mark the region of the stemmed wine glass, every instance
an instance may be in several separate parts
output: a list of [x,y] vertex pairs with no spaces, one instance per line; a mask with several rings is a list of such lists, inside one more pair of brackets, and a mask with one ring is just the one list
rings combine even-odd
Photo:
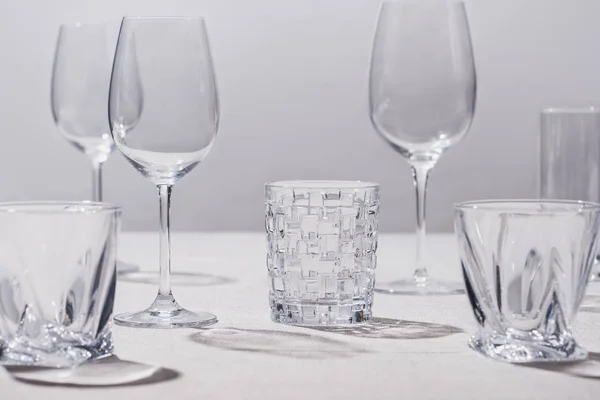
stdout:
[[[59,29],[52,74],[51,91],[51,107],[54,120],[63,136],[92,161],[92,201],[99,202],[103,201],[102,188],[102,166],[113,150],[114,146],[106,116],[106,110],[111,69],[114,52],[114,38],[107,24],[75,24],[62,24]],[[138,266],[119,261],[117,267],[119,273],[138,271]]]
[[113,149],[113,143],[106,117],[106,107],[111,66],[114,47],[110,47],[108,27],[103,24],[83,24],[79,23],[60,25],[54,60],[51,89],[51,103],[54,120],[64,137],[91,160],[93,174],[92,201],[102,201],[102,182],[101,175],[103,163],[107,160]]
[[459,1],[436,2],[420,1],[404,2],[384,2],[381,7],[372,52],[370,71],[370,117],[375,130],[397,151],[407,160],[412,170],[417,202],[417,242],[416,269],[412,278],[379,284],[377,290],[391,293],[432,295],[464,292],[462,284],[435,279],[429,276],[424,261],[426,185],[429,173],[445,150],[455,145],[464,137],[470,126],[474,113],[476,94],[476,76],[467,16],[463,2]]
[[135,327],[166,328],[207,326],[218,321],[214,315],[206,312],[191,312],[178,305],[171,291],[170,276],[170,202],[172,186],[206,158],[211,149],[217,132],[219,116],[219,105],[211,55],[204,20],[198,17],[125,17],[122,21],[111,77],[109,100],[109,118],[112,135],[118,149],[139,172],[157,186],[160,200],[160,281],[158,294],[153,304],[145,311],[117,315],[114,319],[117,324]]

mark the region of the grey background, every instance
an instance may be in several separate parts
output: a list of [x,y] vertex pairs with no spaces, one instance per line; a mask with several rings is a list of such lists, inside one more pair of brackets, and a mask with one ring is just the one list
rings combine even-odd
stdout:
[[[382,183],[381,229],[387,231],[412,231],[414,224],[414,196],[408,164],[374,133],[367,114],[367,81],[369,54],[380,1],[362,0],[221,0],[217,1],[109,0],[7,0],[0,2],[0,73],[2,132],[0,167],[0,201],[86,199],[90,190],[90,165],[87,159],[63,139],[53,124],[48,101],[51,69],[58,24],[68,22],[117,22],[122,15],[204,15],[207,21],[220,92],[222,121],[216,144],[206,161],[174,187],[173,198],[173,229],[178,230],[263,230],[263,183],[281,179],[359,179]],[[595,0],[467,0],[478,75],[478,100],[474,124],[464,141],[444,155],[431,175],[427,216],[429,230],[446,231],[452,228],[452,202],[470,199],[533,197],[536,193],[538,111],[545,106],[600,105],[600,4]],[[124,229],[154,229],[158,226],[156,189],[123,160],[121,155],[115,152],[105,167],[105,198],[124,207]]]

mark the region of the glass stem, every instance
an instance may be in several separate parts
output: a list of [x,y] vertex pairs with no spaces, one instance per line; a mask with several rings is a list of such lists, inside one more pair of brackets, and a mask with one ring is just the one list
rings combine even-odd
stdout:
[[92,160],[92,201],[101,202],[103,197],[102,194],[102,162],[96,160]]
[[171,185],[158,185],[160,204],[160,282],[158,296],[160,298],[172,298],[171,283],[171,275],[170,238],[170,211],[171,189]]
[[414,280],[418,284],[424,284],[427,280],[429,276],[424,263],[424,259],[426,232],[426,194],[428,177],[432,166],[412,165],[413,180],[416,191],[416,204],[417,222],[416,239],[417,243],[416,256],[416,269],[413,275]]

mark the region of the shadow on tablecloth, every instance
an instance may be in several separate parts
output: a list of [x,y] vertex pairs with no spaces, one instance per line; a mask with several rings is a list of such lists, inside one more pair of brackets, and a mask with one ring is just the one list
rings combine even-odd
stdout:
[[369,322],[365,324],[334,327],[323,327],[303,326],[303,328],[338,334],[363,338],[380,339],[394,339],[409,340],[439,338],[458,333],[464,333],[463,329],[449,325],[435,323],[401,320],[392,319],[386,318],[372,318]]
[[549,371],[557,372],[573,376],[590,379],[600,379],[600,353],[589,352],[587,360],[571,362],[542,362],[526,364],[518,364],[516,365],[532,368],[541,369]]
[[173,380],[179,378],[181,374],[173,369],[126,360],[122,360],[114,355],[74,367],[61,369],[36,367],[16,366],[6,366],[5,368],[13,378],[25,383],[44,386],[55,386],[84,388],[121,387],[147,385]]
[[194,342],[209,346],[228,350],[255,353],[259,353],[285,357],[305,359],[348,358],[359,354],[368,353],[368,351],[355,345],[332,339],[305,333],[270,330],[230,328],[214,328],[201,331],[190,336]]
[[[229,284],[237,282],[237,280],[229,277],[193,272],[173,272],[171,275],[171,284],[174,286],[209,286]],[[144,284],[159,285],[159,272],[157,271],[152,272],[146,271],[140,271],[136,272],[118,274],[118,281]]]

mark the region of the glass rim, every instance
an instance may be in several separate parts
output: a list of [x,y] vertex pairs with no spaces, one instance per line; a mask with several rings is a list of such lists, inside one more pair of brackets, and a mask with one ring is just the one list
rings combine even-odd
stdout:
[[447,0],[442,2],[431,0],[432,1],[414,0],[385,0],[381,2],[380,8],[382,9],[389,6],[395,5],[402,6],[402,5],[409,6],[415,6],[417,5],[422,6],[436,4],[442,4],[447,7],[448,6],[456,6],[465,7],[465,0]]
[[600,114],[600,109],[594,106],[584,106],[582,107],[549,107],[543,108],[541,112],[543,115],[566,114]]
[[[457,211],[492,211],[505,213],[524,214],[530,213],[537,215],[544,213],[547,214],[577,214],[585,212],[600,212],[600,203],[576,200],[544,199],[490,199],[486,200],[477,200],[455,203],[453,208]],[[539,206],[545,205],[550,208],[540,210]],[[510,207],[510,205],[516,205],[520,207]]]
[[131,16],[126,16],[122,17],[122,20],[176,20],[180,19],[187,20],[199,20],[204,22],[205,18],[201,16],[168,16],[137,16],[133,15]]
[[111,24],[108,22],[83,22],[78,21],[74,22],[66,23],[61,23],[59,26],[60,29],[71,28],[98,27],[99,28],[106,28]]
[[269,189],[301,189],[320,190],[329,189],[340,190],[347,189],[354,190],[377,189],[381,186],[378,183],[361,181],[343,180],[287,180],[283,181],[276,181],[265,184],[265,187]]
[[65,207],[79,207],[84,208],[83,213],[87,211],[112,213],[121,211],[121,207],[115,204],[106,202],[84,201],[16,201],[14,202],[0,202],[0,213],[40,214],[61,214],[72,213],[72,211],[65,210]]

